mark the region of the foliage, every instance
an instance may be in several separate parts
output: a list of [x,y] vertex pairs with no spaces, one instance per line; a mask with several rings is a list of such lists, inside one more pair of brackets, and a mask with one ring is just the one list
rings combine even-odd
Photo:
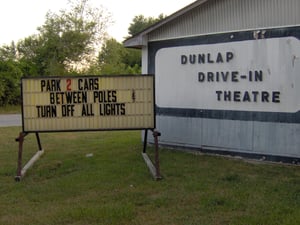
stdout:
[[103,45],[97,59],[97,64],[99,68],[101,74],[140,74],[141,63],[140,52],[139,50],[123,48],[125,47],[114,39],[107,39]]
[[59,15],[51,12],[47,13],[44,25],[38,28],[39,34],[30,36],[19,42],[17,47],[21,59],[27,66],[31,61],[36,68],[36,70],[39,75],[62,75],[67,73],[72,67],[84,62],[88,64],[89,60],[96,50],[105,35],[106,27],[110,21],[109,16],[105,15],[104,11],[97,8],[93,8],[88,4],[88,0],[82,0],[75,2],[71,2],[71,8],[69,11],[61,10]]
[[16,60],[17,56],[16,47],[14,41],[13,42],[12,40],[11,45],[3,45],[0,49],[0,60],[3,61],[12,60]]
[[22,75],[22,73],[18,65],[18,62],[13,61],[12,59],[9,59],[5,61],[0,60],[0,106],[4,106],[10,104],[19,104],[20,102],[20,79]]
[[157,17],[159,18],[150,17],[146,17],[142,15],[135,16],[133,20],[128,29],[128,34],[132,36],[133,36],[150,26],[156,23],[165,18],[166,17],[162,14],[161,14]]
[[[107,39],[102,46],[97,59],[96,63],[90,68],[90,72],[102,74],[141,74],[141,50],[137,49],[132,49],[126,48],[120,43],[119,43],[114,39]],[[156,23],[164,18],[164,14],[160,14],[158,18],[150,17],[147,18],[142,15],[136,16],[134,18],[128,29],[128,33],[132,36],[140,32],[144,29]]]

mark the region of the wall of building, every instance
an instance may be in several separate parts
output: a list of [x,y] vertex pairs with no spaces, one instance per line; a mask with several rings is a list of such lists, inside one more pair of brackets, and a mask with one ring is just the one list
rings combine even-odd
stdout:
[[[147,47],[147,60],[146,66],[148,73],[155,73],[156,83],[157,129],[161,132],[160,143],[168,146],[199,149],[204,151],[240,155],[278,160],[285,160],[292,162],[300,160],[300,102],[299,97],[300,75],[300,27],[295,26],[276,28],[247,30],[204,35],[202,34],[183,38],[179,37],[173,39],[150,41]],[[230,93],[230,97],[225,97],[225,93]]]
[[210,0],[205,3],[185,14],[179,17],[148,34],[148,41],[153,41],[171,39],[180,37],[197,36],[200,34],[207,34],[227,32],[231,31],[250,30],[261,28],[294,26],[300,23],[300,16],[299,12],[300,6],[300,1],[296,0],[217,0]]

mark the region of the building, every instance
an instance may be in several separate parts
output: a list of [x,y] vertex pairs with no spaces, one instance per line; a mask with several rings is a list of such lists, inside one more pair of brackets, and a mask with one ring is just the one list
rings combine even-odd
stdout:
[[167,146],[183,148],[190,148],[207,152],[237,155],[255,158],[296,163],[300,162],[300,17],[300,0],[198,0],[129,39],[124,42],[125,47],[142,48],[142,73],[155,74],[156,102],[156,119],[157,129],[161,132],[160,143]]

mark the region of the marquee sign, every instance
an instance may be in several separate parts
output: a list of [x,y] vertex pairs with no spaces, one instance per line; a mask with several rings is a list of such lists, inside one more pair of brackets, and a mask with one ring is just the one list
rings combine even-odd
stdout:
[[170,47],[163,48],[158,51],[155,58],[156,88],[157,92],[156,101],[158,107],[193,109],[226,110],[270,112],[290,112],[292,113],[300,111],[300,41],[294,37],[282,37],[280,38],[274,38],[221,43]]
[[120,76],[82,76],[54,77],[22,78],[22,106],[23,132],[41,132],[64,131],[112,130],[135,129],[155,129],[154,90],[154,75],[132,76],[122,75]]

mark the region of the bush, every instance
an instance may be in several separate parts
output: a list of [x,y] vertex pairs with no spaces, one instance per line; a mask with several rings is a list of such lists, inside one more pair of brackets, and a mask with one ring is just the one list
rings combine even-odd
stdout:
[[20,95],[20,81],[22,74],[22,73],[17,64],[19,64],[18,63],[11,60],[6,60],[8,61],[0,61],[0,106],[11,105],[15,105],[20,104],[21,100]]

